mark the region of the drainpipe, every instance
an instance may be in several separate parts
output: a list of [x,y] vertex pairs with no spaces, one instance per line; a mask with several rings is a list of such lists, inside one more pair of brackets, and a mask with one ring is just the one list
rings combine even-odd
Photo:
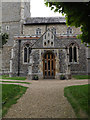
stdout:
[[19,40],[18,43],[18,74],[17,74],[19,77],[20,73],[20,50],[21,44],[21,40]]

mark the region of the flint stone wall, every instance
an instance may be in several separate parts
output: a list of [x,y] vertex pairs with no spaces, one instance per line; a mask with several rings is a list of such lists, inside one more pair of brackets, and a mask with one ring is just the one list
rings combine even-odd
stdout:
[[[40,50],[47,51],[48,49],[52,51],[56,49],[57,50],[59,50],[59,72],[57,73],[67,73],[67,65],[70,64],[71,68],[71,73],[74,74],[86,74],[87,72],[87,64],[86,53],[86,49],[84,45],[85,44],[81,44],[79,39],[73,39],[75,38],[71,39],[70,38],[68,39],[61,39],[63,40],[55,39],[54,41],[55,47],[51,49],[52,48],[45,49],[42,44],[43,44],[42,36],[33,47],[31,54],[32,58],[33,58],[32,69],[32,76],[34,75],[38,75],[38,77],[40,73],[39,69],[40,71],[39,65],[40,57],[39,53],[40,55]],[[30,43],[31,45],[37,41],[35,40],[28,40],[30,39],[24,40],[22,38],[21,42],[20,53],[20,75],[23,76],[27,76],[28,74],[28,70],[29,62],[28,64],[24,64],[23,61],[23,48],[25,44],[26,43]],[[67,47],[73,42],[77,43],[78,47],[79,47],[78,50],[79,58],[77,63],[69,63],[69,61],[67,59],[67,52],[66,47]],[[19,47],[18,40],[16,40],[16,41],[13,48],[14,50],[14,58],[12,59],[13,61],[13,73],[17,75],[18,69],[18,53]]]
[[65,51],[63,49],[61,50],[59,50],[59,61],[60,69],[60,73],[65,73],[67,68],[65,58],[66,60]]
[[13,47],[9,46],[3,46],[2,51],[2,73],[4,74],[8,74],[10,71],[10,64],[11,52],[11,48]]

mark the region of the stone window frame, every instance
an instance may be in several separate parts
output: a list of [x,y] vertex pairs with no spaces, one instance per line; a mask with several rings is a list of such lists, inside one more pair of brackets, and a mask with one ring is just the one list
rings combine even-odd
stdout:
[[[29,59],[30,55],[29,51],[31,48],[29,43],[27,43],[23,46],[23,64],[28,64],[29,63]],[[24,61],[24,49],[27,48],[27,62]],[[26,45],[28,44],[30,46],[27,47]]]
[[9,25],[6,25],[6,31],[9,31],[10,27]]
[[56,28],[54,26],[51,30],[54,35],[56,35],[57,31],[56,33]]
[[37,28],[35,32],[36,32],[36,36],[42,35],[41,34],[41,29],[39,28]]
[[[43,47],[46,47],[44,48],[49,47],[54,47],[54,40],[54,36],[52,32],[49,31],[45,33],[43,37]],[[50,37],[53,35],[53,38]],[[49,32],[49,37],[48,35]],[[52,43],[53,41],[53,44],[50,43]],[[49,44],[48,42],[49,40]]]
[[70,27],[68,27],[67,30],[67,35],[72,35],[73,33],[73,29]]
[[11,59],[15,58],[14,57],[14,49],[12,47],[11,52]]
[[[79,64],[79,48],[78,44],[73,42],[73,43],[70,44],[68,48],[68,56],[69,54],[70,55],[69,50],[70,47],[72,47],[72,61],[70,63],[70,58],[68,58],[69,63],[72,64]],[[77,56],[76,57],[77,61],[74,61],[74,47],[76,47],[76,48],[77,54],[76,52]],[[69,56],[69,57],[70,57],[70,56]]]

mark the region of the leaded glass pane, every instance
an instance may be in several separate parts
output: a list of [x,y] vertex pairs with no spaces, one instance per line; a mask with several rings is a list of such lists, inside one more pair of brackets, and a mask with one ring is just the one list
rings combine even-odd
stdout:
[[24,48],[24,62],[27,62],[27,48]]
[[75,46],[73,52],[74,50],[74,62],[77,62],[77,50]]
[[72,47],[70,47],[69,50],[69,62],[72,62]]

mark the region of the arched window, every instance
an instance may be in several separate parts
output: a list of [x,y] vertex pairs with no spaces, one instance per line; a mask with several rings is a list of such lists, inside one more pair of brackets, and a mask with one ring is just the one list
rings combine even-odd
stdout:
[[56,34],[56,29],[55,28],[51,28],[53,29],[51,30],[53,34]]
[[46,40],[46,36],[45,34],[45,38]]
[[26,44],[24,47],[24,63],[29,63],[30,53],[31,53],[31,49],[29,45],[30,44]]
[[73,28],[69,27],[67,29],[67,35],[73,34],[72,33],[72,29]]
[[70,47],[69,50],[69,62],[72,62],[72,47]]
[[72,48],[75,50],[73,50],[74,54],[73,52],[74,58],[73,57],[74,62],[77,62],[77,48],[76,47]]
[[39,28],[36,29],[36,33],[37,37],[39,35],[41,35],[41,29]]
[[25,47],[24,50],[24,63],[27,63],[27,47]]
[[43,36],[43,47],[54,47],[54,34],[49,30],[47,31],[46,32]]
[[72,43],[69,47],[69,62],[78,62],[78,46],[76,44]]
[[9,25],[7,25],[6,28],[7,31],[9,31]]

